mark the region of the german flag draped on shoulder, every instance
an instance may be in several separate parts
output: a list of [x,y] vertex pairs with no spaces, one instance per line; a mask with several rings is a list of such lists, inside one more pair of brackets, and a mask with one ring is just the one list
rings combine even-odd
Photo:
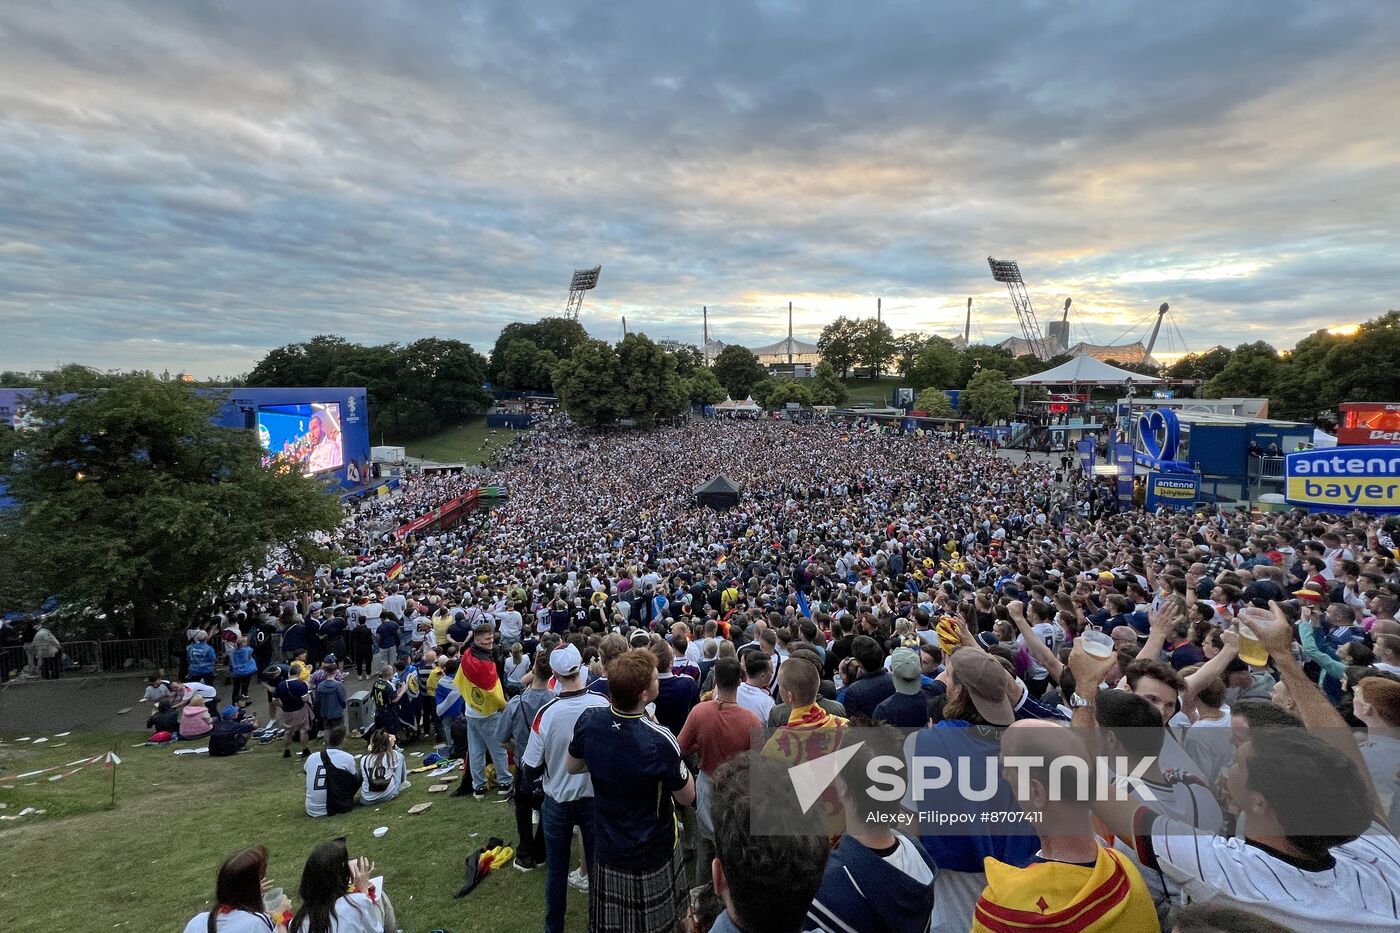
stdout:
[[489,716],[503,709],[507,702],[494,658],[473,648],[462,655],[459,669],[453,681],[468,708],[483,717]]

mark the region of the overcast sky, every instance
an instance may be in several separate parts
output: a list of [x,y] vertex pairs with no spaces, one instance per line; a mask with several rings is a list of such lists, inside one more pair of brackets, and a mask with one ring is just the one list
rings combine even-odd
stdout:
[[571,269],[603,264],[582,319],[593,335],[615,341],[623,314],[632,330],[699,343],[701,305],[709,305],[712,337],[754,344],[781,337],[794,300],[798,335],[813,338],[836,314],[872,314],[878,296],[894,329],[958,333],[967,296],[974,297],[974,339],[999,340],[1016,328],[1005,290],[989,279],[986,256],[1018,259],[1043,322],[1074,296],[1074,339],[1134,340],[1164,299],[1190,349],[1266,338],[1283,347],[1321,326],[1364,320],[1400,305],[1400,54],[1400,4],[1388,2],[872,2],[387,2],[6,2],[0,6],[0,367],[29,369],[66,361],[211,375],[244,373],[268,348],[327,332],[366,342],[454,336],[487,350],[502,324],[562,311]]

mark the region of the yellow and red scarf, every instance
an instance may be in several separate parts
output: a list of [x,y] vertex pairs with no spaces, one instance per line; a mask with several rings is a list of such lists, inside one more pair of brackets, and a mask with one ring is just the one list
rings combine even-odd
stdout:
[[1158,923],[1152,899],[1136,867],[1120,852],[1100,846],[1094,868],[1055,862],[1038,862],[1020,869],[989,857],[984,862],[988,883],[976,905],[971,933],[1108,933],[1112,931],[1156,930]]

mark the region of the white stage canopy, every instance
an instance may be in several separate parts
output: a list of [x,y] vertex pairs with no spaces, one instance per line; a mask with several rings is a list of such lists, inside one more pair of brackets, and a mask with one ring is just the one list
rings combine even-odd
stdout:
[[1057,367],[1013,380],[1013,384],[1020,386],[1055,385],[1123,385],[1131,378],[1133,385],[1163,385],[1166,380],[1121,369],[1083,353]]

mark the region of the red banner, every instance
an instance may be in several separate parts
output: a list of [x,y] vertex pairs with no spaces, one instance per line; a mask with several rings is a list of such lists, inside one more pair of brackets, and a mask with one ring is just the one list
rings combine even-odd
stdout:
[[409,535],[435,525],[452,516],[460,510],[471,510],[477,506],[480,492],[475,488],[465,494],[446,501],[418,518],[399,527],[395,533],[400,540]]

